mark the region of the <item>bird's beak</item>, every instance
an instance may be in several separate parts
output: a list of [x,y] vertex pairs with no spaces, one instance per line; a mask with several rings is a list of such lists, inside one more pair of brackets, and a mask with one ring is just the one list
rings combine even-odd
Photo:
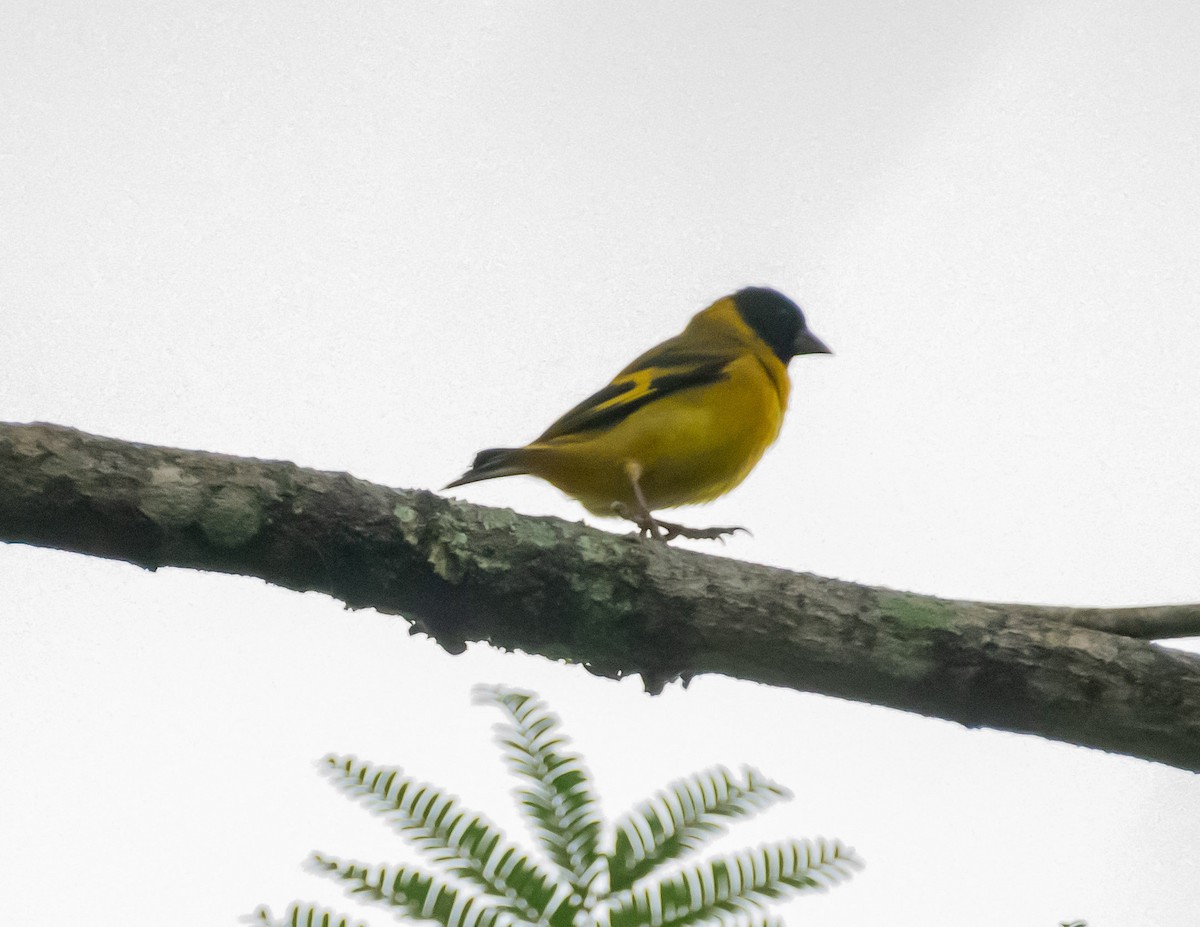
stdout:
[[832,354],[831,349],[820,339],[805,328],[798,333],[793,345],[793,356],[807,354]]

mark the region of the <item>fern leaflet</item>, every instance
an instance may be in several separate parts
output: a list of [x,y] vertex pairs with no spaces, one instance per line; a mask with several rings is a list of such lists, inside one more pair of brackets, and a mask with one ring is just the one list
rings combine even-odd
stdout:
[[745,781],[739,781],[726,768],[717,766],[677,781],[625,814],[615,822],[615,847],[610,859],[611,891],[617,891],[628,887],[666,861],[677,859],[698,848],[706,841],[725,831],[727,821],[747,818],[775,803],[790,798],[791,793],[753,769],[745,768]]
[[377,766],[346,756],[328,755],[321,764],[336,785],[350,796],[358,799],[429,856],[446,873],[457,876],[514,906],[528,922],[548,921],[572,889],[503,837],[502,833],[483,816],[463,809],[457,800],[432,785],[409,778],[397,767]]
[[613,896],[608,919],[612,927],[688,927],[709,922],[725,924],[740,921],[762,910],[767,901],[803,890],[827,888],[847,878],[860,864],[853,851],[836,841],[789,840],[766,845],[694,864],[660,881],[646,879]]
[[302,902],[291,902],[282,919],[278,920],[273,919],[270,909],[262,905],[251,915],[242,921],[269,927],[369,927],[364,921],[353,919],[312,903]]
[[485,896],[453,885],[449,882],[414,867],[403,865],[367,865],[314,853],[310,863],[314,869],[346,883],[351,894],[401,910],[410,917],[433,921],[445,927],[509,927],[522,922],[518,912]]
[[537,697],[530,693],[514,689],[480,686],[475,689],[476,700],[497,705],[507,716],[507,723],[498,728],[498,739],[510,768],[524,784],[515,789],[519,805],[529,821],[535,837],[551,861],[559,867],[581,898],[588,896],[595,880],[604,873],[606,860],[599,854],[601,822],[597,801],[593,794],[590,775],[577,755],[567,749],[570,740],[560,732],[558,720]]

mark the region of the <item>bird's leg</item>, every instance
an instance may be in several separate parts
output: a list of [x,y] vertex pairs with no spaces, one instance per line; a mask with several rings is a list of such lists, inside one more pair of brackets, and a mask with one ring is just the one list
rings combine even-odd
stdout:
[[637,507],[632,513],[623,502],[614,502],[613,509],[617,514],[633,522],[639,528],[639,535],[643,538],[649,537],[666,542],[679,537],[687,539],[715,539],[724,541],[725,537],[740,531],[750,534],[746,528],[738,526],[723,526],[700,529],[662,521],[654,518],[650,511],[640,485],[640,479],[643,471],[641,465],[634,461],[628,461],[625,466],[625,471],[629,479]]
[[643,471],[642,467],[637,461],[627,461],[624,468],[631,485],[637,507],[631,514],[623,503],[614,503],[614,510],[635,523],[639,529],[640,536],[644,538],[648,536],[658,540],[664,540],[660,531],[658,522],[654,519],[649,509],[639,482]]

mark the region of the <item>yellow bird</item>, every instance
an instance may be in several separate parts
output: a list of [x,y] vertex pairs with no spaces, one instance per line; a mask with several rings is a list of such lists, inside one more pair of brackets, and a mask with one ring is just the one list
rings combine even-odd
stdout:
[[636,523],[642,535],[670,541],[674,537],[719,538],[740,529],[729,527],[694,529],[658,520],[651,513],[660,509],[711,501],[741,483],[779,434],[790,391],[787,363],[796,355],[833,352],[808,329],[802,311],[792,300],[771,288],[749,287],[720,299],[693,317],[683,332],[642,354],[603,388],[564,414],[537,439],[523,447],[480,450],[468,472],[444,488],[521,473],[540,477],[574,498],[595,515],[624,517]]

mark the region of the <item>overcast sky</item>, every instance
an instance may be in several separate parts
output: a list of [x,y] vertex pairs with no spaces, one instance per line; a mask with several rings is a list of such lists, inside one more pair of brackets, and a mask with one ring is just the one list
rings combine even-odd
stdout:
[[[403,487],[437,488],[461,472],[478,448],[523,442],[714,298],[747,284],[773,285],[797,299],[836,355],[793,361],[794,402],[780,440],[741,489],[681,521],[749,525],[720,555],[950,597],[1095,606],[1200,601],[1200,312],[1200,15],[1192,2],[691,2],[427,3],[387,2],[6,3],[0,21],[0,419],[51,421],[130,440],[286,460]],[[0,860],[5,916],[14,923],[212,925],[302,896],[389,923],[298,866],[311,849],[380,861],[406,855],[397,837],[322,781],[311,763],[327,751],[351,752],[440,783],[521,836],[485,709],[469,706],[475,681],[535,688],[558,710],[594,772],[609,816],[673,778],[714,762],[751,763],[797,792],[795,801],[730,834],[728,848],[789,835],[834,835],[857,847],[868,868],[847,886],[786,906],[788,922],[823,927],[864,924],[1051,927],[1071,917],[1098,927],[1186,925],[1200,908],[1200,777],[1151,763],[710,676],[656,698],[575,668],[476,647],[453,659],[394,619],[242,578],[136,567],[6,545],[0,548]],[[474,502],[579,520],[583,510],[547,485],[523,477],[458,490]]]

